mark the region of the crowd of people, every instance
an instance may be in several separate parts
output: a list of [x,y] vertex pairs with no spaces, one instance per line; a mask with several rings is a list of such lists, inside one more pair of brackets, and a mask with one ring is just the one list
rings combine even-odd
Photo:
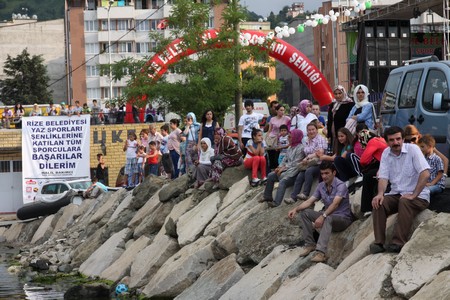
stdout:
[[[5,106],[1,116],[2,122],[1,121],[2,128],[10,129],[12,123],[15,129],[22,129],[22,116],[68,116],[91,115],[91,125],[110,124],[123,124],[127,113],[132,114],[134,123],[141,123],[140,114],[140,108],[135,105],[132,106],[131,112],[126,112],[126,105],[117,105],[113,103],[106,103],[102,108],[97,100],[93,99],[91,107],[85,102],[82,106],[77,99],[73,104],[66,104],[65,102],[61,102],[58,108],[51,100],[48,105],[43,110],[36,102],[28,113],[26,113],[22,103],[16,103],[13,109]],[[147,123],[154,122],[164,122],[164,116],[161,109],[156,110],[150,105],[148,105],[144,113],[143,121]]]
[[[228,135],[216,119],[213,111],[206,110],[198,123],[195,114],[191,112],[186,115],[183,124],[176,118],[161,127],[159,134],[152,123],[148,131],[142,130],[140,142],[132,133],[124,146],[127,156],[126,172],[129,186],[137,185],[146,174],[160,174],[173,179],[183,174],[190,174],[194,188],[198,188],[208,181],[214,182],[213,189],[217,188],[220,177],[225,168],[242,165],[251,171],[249,182],[252,187],[264,186],[264,192],[259,202],[267,202],[269,207],[277,207],[284,202],[290,204],[302,202],[287,214],[292,219],[299,213],[302,225],[305,244],[303,256],[315,251],[312,261],[321,262],[326,260],[327,244],[332,231],[341,231],[346,229],[354,219],[349,202],[349,194],[358,184],[362,186],[361,199],[361,211],[365,217],[373,216],[375,242],[370,248],[371,254],[385,251],[399,252],[407,240],[412,221],[419,212],[428,207],[431,195],[444,192],[449,160],[435,148],[435,141],[431,135],[421,135],[414,126],[409,125],[404,128],[392,127],[386,129],[383,136],[378,135],[374,105],[368,101],[369,92],[365,85],[357,85],[353,97],[349,97],[344,87],[338,85],[334,90],[335,99],[329,107],[327,121],[320,114],[320,109],[309,100],[303,99],[286,114],[286,107],[274,100],[270,105],[271,115],[267,118],[265,126],[261,126],[262,115],[254,111],[253,101],[248,100],[244,102],[245,112],[239,120],[237,141]],[[385,228],[387,216],[398,211],[399,215],[392,242],[386,246]],[[318,212],[310,208],[312,204],[320,199],[325,205],[322,211]],[[160,167],[138,166],[145,160]],[[314,239],[313,230],[321,228],[319,239]],[[286,188],[293,185],[292,193],[285,198]],[[274,197],[273,192],[276,181],[280,183]],[[145,149],[137,153],[138,145],[144,145]],[[316,189],[312,191],[314,180],[319,181]],[[160,160],[151,159],[156,151]],[[149,141],[154,141],[157,146],[149,147]]]

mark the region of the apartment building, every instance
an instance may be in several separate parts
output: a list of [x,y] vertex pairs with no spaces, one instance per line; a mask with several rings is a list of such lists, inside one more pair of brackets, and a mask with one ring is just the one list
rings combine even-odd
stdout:
[[[101,76],[99,65],[113,63],[128,57],[139,59],[151,56],[157,43],[149,38],[149,31],[159,31],[166,37],[170,37],[170,30],[162,26],[163,20],[169,17],[173,5],[173,0],[125,0],[114,1],[104,0],[66,0],[66,31],[68,51],[67,56],[67,63],[70,74],[68,81],[70,101],[78,100],[82,103],[86,102],[90,104],[93,99],[104,100],[117,97],[121,95],[126,84],[126,79],[111,82],[109,74]],[[221,25],[221,16],[226,3],[211,8],[208,27],[218,29]],[[196,0],[208,4],[209,0]]]

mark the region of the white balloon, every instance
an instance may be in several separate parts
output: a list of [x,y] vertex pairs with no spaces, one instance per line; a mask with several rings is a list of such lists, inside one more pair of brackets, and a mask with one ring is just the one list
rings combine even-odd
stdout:
[[330,16],[334,15],[334,10],[330,10],[329,13]]
[[250,44],[248,40],[244,40],[243,42],[243,46],[249,46],[249,44]]
[[293,35],[291,34],[295,34],[296,31],[295,28],[291,28],[293,27],[289,28],[288,33],[289,31],[289,34]]
[[260,18],[259,17],[258,22],[263,22],[263,20],[264,19]]
[[313,20],[311,26],[314,27],[315,27],[319,24],[318,23],[315,19],[314,22]]
[[267,17],[264,17],[263,21],[266,22],[267,22]]
[[328,24],[330,19],[328,18],[324,18],[323,20],[322,18],[322,23],[326,25],[327,24]]
[[283,34],[282,33],[278,33],[276,36],[277,38],[282,39],[283,38]]
[[275,32],[278,33],[282,30],[281,27],[277,26],[275,28]]
[[250,40],[252,36],[251,35],[250,33],[245,33],[244,35],[245,39]]
[[305,22],[306,27],[307,26],[312,26],[312,22],[314,21],[308,20]]
[[362,13],[363,12],[364,12],[366,8],[365,5],[365,3],[361,3],[360,2],[359,7]]
[[270,32],[266,35],[267,39],[273,39],[274,35],[275,35],[274,32]]
[[348,17],[352,14],[351,13],[350,10],[346,9],[344,12],[344,15]]
[[353,0],[351,3],[352,6],[354,7],[358,6],[359,2],[357,0]]
[[355,13],[357,13],[357,15],[360,11],[360,8],[358,6],[354,8]]
[[337,19],[338,18],[334,15],[330,17],[330,20],[333,22],[335,22]]
[[283,30],[282,33],[284,37],[289,37],[290,35],[288,30]]
[[264,44],[265,40],[265,38],[263,37],[258,37],[257,41],[259,45],[260,45]]
[[289,30],[289,27],[288,26],[284,26],[283,29],[283,30],[287,30],[285,31]]
[[336,11],[334,15],[337,17],[339,17],[340,14],[337,10],[337,13]]

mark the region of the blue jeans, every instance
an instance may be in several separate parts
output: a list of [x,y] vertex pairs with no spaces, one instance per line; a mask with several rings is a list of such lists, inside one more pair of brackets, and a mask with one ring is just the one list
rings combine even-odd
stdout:
[[297,195],[301,192],[303,186],[304,186],[303,190],[303,194],[307,196],[309,196],[313,182],[314,179],[318,178],[320,173],[319,166],[311,166],[306,169],[306,171],[301,171],[297,176],[295,182],[293,191],[291,195],[292,199],[296,199]]
[[265,186],[264,195],[264,199],[268,200],[272,200],[272,194],[275,182],[279,181],[279,184],[274,201],[275,202],[277,206],[281,204],[287,187],[291,186],[294,184],[296,177],[284,177],[281,181],[275,172],[270,172],[267,177],[266,188]]
[[152,174],[156,176],[158,175],[158,164],[149,164],[149,174]]
[[180,157],[180,155],[174,150],[170,150],[170,155],[172,160],[174,171],[172,174],[172,179],[178,178],[179,174],[178,162]]
[[430,191],[430,195],[433,195],[438,194],[443,192],[444,190],[443,188],[437,185],[432,185],[434,186],[428,186],[428,187]]

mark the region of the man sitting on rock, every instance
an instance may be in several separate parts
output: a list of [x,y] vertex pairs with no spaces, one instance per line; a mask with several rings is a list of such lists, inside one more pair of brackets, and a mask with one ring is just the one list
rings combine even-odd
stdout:
[[[316,249],[316,253],[310,260],[314,262],[325,262],[327,259],[326,253],[328,244],[332,231],[342,231],[349,227],[353,219],[352,213],[350,207],[348,190],[344,182],[343,182],[336,177],[336,169],[331,161],[323,161],[319,167],[321,176],[323,181],[317,185],[316,190],[310,198],[293,209],[288,214],[288,218],[293,219],[299,211],[302,223],[303,233],[303,238],[305,242],[305,251],[299,256],[304,257]],[[323,210],[319,212],[310,208],[317,200],[322,200],[325,205]],[[314,229],[321,229],[317,244],[312,233]]]
[[[429,166],[425,158],[420,149],[417,145],[404,143],[404,132],[402,128],[395,126],[386,129],[384,135],[389,147],[384,150],[382,154],[378,176],[378,194],[373,198],[372,203],[373,210],[372,212],[375,243],[370,246],[370,252],[373,254],[386,251],[391,252],[398,253],[406,242],[407,242],[413,220],[419,213],[428,207],[430,198],[430,193],[428,188],[424,188],[430,176]],[[395,226],[391,244],[384,248],[385,238],[386,223],[388,215],[398,213],[397,222]],[[384,193],[388,185],[390,181],[390,191],[385,196]]]
[[106,186],[99,182],[97,178],[95,177],[93,177],[91,186],[85,191],[83,193],[83,197],[86,198],[97,198],[103,193],[107,192],[108,190],[108,188]]

